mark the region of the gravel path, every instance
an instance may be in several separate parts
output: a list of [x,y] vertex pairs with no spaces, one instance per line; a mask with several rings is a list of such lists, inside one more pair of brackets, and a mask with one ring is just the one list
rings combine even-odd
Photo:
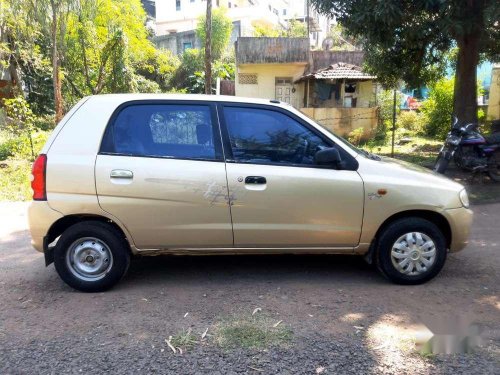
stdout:
[[[441,276],[424,285],[411,287],[391,285],[357,257],[323,256],[148,257],[134,260],[128,275],[117,287],[107,293],[87,294],[75,292],[60,281],[52,265],[45,269],[42,256],[30,247],[25,215],[26,203],[0,203],[0,362],[0,374],[131,373],[141,372],[183,374],[231,373],[280,374],[366,374],[460,374],[500,374],[500,229],[500,204],[475,206],[475,222],[470,245],[463,252],[450,255]],[[472,355],[442,355],[426,358],[415,353],[412,339],[421,329],[422,319],[458,316],[470,316],[485,327],[483,346]],[[258,312],[290,329],[294,333],[289,344],[257,349],[222,349],[214,343],[214,326],[228,317],[250,316],[257,307],[262,309]],[[208,328],[207,337],[181,353],[174,354],[164,342],[167,338],[189,330],[198,337]]]

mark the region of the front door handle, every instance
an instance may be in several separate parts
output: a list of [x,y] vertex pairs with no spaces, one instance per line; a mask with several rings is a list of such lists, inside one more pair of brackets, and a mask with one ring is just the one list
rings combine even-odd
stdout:
[[116,169],[111,171],[110,176],[111,178],[128,179],[132,179],[133,177],[133,172],[129,170]]
[[261,176],[247,176],[245,179],[245,184],[255,184],[253,185],[260,184],[266,184],[266,178]]

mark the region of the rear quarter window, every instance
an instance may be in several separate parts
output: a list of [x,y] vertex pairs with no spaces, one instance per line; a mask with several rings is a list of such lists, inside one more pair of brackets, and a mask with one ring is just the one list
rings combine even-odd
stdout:
[[166,157],[171,158],[215,160],[217,158],[215,133],[210,105],[162,104],[131,104],[118,109],[110,121],[106,130],[101,147],[101,153],[110,154],[134,156]]

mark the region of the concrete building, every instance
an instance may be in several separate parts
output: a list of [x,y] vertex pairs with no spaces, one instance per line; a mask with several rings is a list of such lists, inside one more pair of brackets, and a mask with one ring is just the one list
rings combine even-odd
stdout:
[[489,92],[489,99],[487,111],[487,120],[495,120],[500,119],[500,64],[493,64],[491,74],[491,84]]
[[289,103],[313,118],[326,127],[342,135],[348,135],[353,129],[363,128],[365,137],[371,136],[376,128],[378,119],[378,110],[376,106],[376,90],[375,77],[363,72],[361,68],[363,60],[363,51],[311,51],[308,38],[238,38],[236,45],[236,72],[235,93],[238,96],[275,99]]

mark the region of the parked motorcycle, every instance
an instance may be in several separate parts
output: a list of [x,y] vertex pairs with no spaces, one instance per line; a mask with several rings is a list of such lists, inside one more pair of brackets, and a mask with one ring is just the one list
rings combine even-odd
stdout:
[[444,174],[452,158],[458,167],[464,170],[475,172],[485,172],[489,174],[492,180],[500,182],[500,133],[495,133],[490,136],[484,136],[478,132],[477,125],[472,123],[464,125],[460,125],[456,117],[451,130],[448,134],[445,142],[440,151],[434,167],[434,171]]

